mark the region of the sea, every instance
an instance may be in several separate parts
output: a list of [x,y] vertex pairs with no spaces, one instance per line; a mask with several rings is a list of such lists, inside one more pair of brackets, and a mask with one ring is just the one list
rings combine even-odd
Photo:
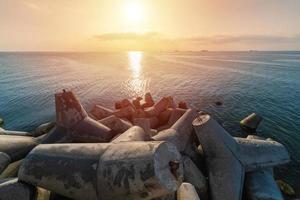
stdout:
[[[171,95],[178,101],[186,101],[190,107],[210,113],[233,136],[246,137],[239,126],[239,121],[254,112],[262,116],[263,120],[257,131],[257,135],[275,140],[285,145],[291,156],[292,161],[287,165],[276,168],[275,173],[277,179],[281,179],[293,186],[296,191],[300,193],[300,52],[281,51],[263,52],[259,51],[231,52],[161,52],[149,53],[137,51],[114,53],[33,52],[0,52],[0,117],[4,119],[4,128],[9,130],[30,131],[42,123],[55,120],[54,94],[65,89],[74,91],[86,109],[90,110],[96,103],[113,109],[116,100],[141,96],[146,92],[151,92],[155,100]],[[215,105],[218,100],[223,105]]]

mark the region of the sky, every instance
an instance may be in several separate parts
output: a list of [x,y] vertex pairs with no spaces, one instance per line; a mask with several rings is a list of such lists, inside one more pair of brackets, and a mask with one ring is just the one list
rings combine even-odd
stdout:
[[228,50],[232,51],[245,50],[300,50],[300,0],[294,0],[83,0],[0,0],[0,51],[124,51],[128,50],[163,51],[186,50],[195,51],[205,49],[215,51]]

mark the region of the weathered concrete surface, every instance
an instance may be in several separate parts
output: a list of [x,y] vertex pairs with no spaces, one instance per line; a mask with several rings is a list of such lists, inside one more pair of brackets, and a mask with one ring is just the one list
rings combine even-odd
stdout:
[[114,113],[113,114],[118,117],[121,118],[125,118],[130,119],[133,114],[135,113],[135,108],[134,110],[133,106],[126,106],[128,107],[123,107],[118,110],[114,111]]
[[265,138],[255,135],[249,135],[245,138],[250,139],[254,139],[265,140]]
[[17,177],[18,173],[18,171],[23,160],[24,159],[20,160],[19,160],[9,164],[1,174],[0,176],[0,180],[3,179],[11,178],[16,177]]
[[126,121],[116,117],[115,115],[112,115],[110,116],[98,121],[99,122],[107,127],[111,129],[114,135],[125,132],[126,131],[131,127],[134,126],[128,121]]
[[171,97],[164,97],[153,106],[145,109],[146,116],[149,117],[157,116],[162,112],[168,109],[171,104],[172,104],[173,100],[173,98]]
[[33,186],[29,185],[25,183],[19,182],[17,178],[13,179],[11,179],[7,181],[0,184],[0,199],[3,200],[35,200],[36,194],[36,188]]
[[246,199],[249,200],[283,200],[283,197],[273,177],[273,170],[271,169],[263,169],[265,170],[260,170],[252,172],[250,172],[246,174],[245,187]]
[[114,111],[112,110],[99,105],[95,105],[91,111],[90,112],[95,119],[100,120],[104,118],[108,117],[113,114]]
[[54,122],[49,122],[47,123],[41,124],[41,125],[37,127],[33,133],[33,136],[36,137],[43,135],[47,133],[52,129],[55,127],[56,123]]
[[150,107],[154,105],[154,101],[152,97],[150,92],[147,92],[145,95],[144,103],[142,103],[142,108]]
[[173,109],[170,116],[168,121],[168,125],[171,126],[175,124],[183,115],[187,110],[178,108],[174,109]]
[[35,139],[41,144],[47,144],[58,143],[62,143],[73,142],[73,140],[68,133],[68,130],[66,128],[59,126],[55,126],[51,131],[46,134],[41,136]]
[[168,123],[170,117],[173,110],[173,109],[170,108],[162,112],[158,115],[158,119],[160,123],[160,124],[164,124]]
[[46,189],[70,198],[79,199],[113,199],[117,198],[124,199],[135,199],[133,198],[148,199],[167,194],[176,191],[182,180],[183,176],[183,170],[182,163],[179,162],[175,171],[170,169],[169,163],[174,161],[180,161],[181,157],[174,145],[166,142],[122,142],[116,144],[112,143],[90,144],[67,144],[39,145],[26,157],[19,171],[19,179],[28,183],[42,187]]
[[4,152],[5,153],[11,158],[11,162],[24,158],[37,144],[35,140],[31,137],[22,136],[6,135],[0,135],[0,152]]
[[108,142],[115,134],[112,133],[110,128],[109,128],[94,120],[91,118],[87,117],[81,121],[71,129],[69,133],[74,140],[78,142]]
[[56,116],[56,121],[57,125],[67,128],[71,128],[77,124],[80,121],[87,117],[88,115],[73,92],[63,90],[63,92],[61,93],[56,93],[55,96]]
[[150,121],[150,119],[148,118],[134,118],[133,120],[133,124],[136,126],[138,126],[144,129],[145,132],[149,132],[151,128]]
[[200,199],[196,191],[194,186],[192,184],[188,183],[184,183],[186,182],[182,183],[177,192],[177,200],[200,200]]
[[97,188],[96,184],[97,178],[97,168],[99,161],[99,159],[106,149],[110,144],[103,143],[101,144],[50,144],[40,145],[31,151],[23,162],[19,170],[19,174],[18,175],[19,179],[26,182],[46,189],[65,196],[76,199],[97,199]]
[[237,143],[239,148],[237,149],[238,153],[239,159],[243,164],[245,166],[245,170],[248,171],[253,171],[258,169],[270,167],[282,164],[284,164],[290,161],[290,160],[289,154],[283,145],[275,141],[267,141],[255,139],[235,138],[234,138]]
[[206,168],[204,156],[203,151],[199,150],[198,147],[200,146],[201,148],[201,144],[197,147],[195,143],[190,143],[192,144],[188,145],[182,153],[182,155],[185,155],[189,157],[193,162],[200,170],[202,173],[206,175]]
[[202,200],[208,199],[208,194],[207,181],[205,177],[202,173],[193,162],[189,157],[185,156],[181,157],[183,158],[184,176],[184,182],[191,183],[195,188],[198,194]]
[[134,126],[132,127],[111,141],[113,143],[123,142],[134,141],[148,141],[152,140],[150,136],[143,130],[144,129],[138,126]]
[[[258,169],[262,167],[268,167],[284,163],[289,159],[283,146],[278,143],[261,143],[265,141],[246,142],[246,144],[242,142],[238,142],[231,136],[213,119],[209,115],[205,114],[196,118],[193,123],[196,133],[203,148],[204,153],[209,174],[209,182],[211,193],[211,198],[214,200],[222,199],[227,200],[238,200],[242,198],[242,190],[244,182],[245,170],[251,170]],[[280,155],[276,158],[269,154],[273,151]],[[252,162],[256,159],[256,163]],[[260,148],[255,148],[256,146]]]
[[192,125],[192,121],[195,119],[198,114],[195,110],[191,109],[188,109],[176,123],[169,129],[163,130],[153,137],[154,140],[159,141],[167,141],[173,143],[177,147],[180,152],[184,150],[192,134],[193,129]]
[[10,155],[5,154],[7,153],[0,152],[0,174],[4,171],[6,167],[10,164],[11,160],[9,156]]
[[242,120],[240,121],[240,125],[243,130],[249,133],[255,133],[258,126],[262,120],[262,117],[261,117],[255,113],[252,113],[252,114],[248,116]]
[[111,129],[105,126],[100,123],[89,117],[77,98],[71,91],[62,91],[64,92],[55,94],[56,112],[56,122],[58,126],[66,129],[68,134],[70,134],[72,138],[76,141],[83,142],[107,142],[114,136],[111,132]]
[[182,180],[183,172],[182,163],[179,162],[176,170],[172,173],[170,169],[170,161],[179,161],[181,156],[174,145],[166,142],[138,142],[136,143],[120,143],[120,148],[108,148],[101,158],[101,164],[98,169],[98,184],[100,190],[99,193],[103,199],[115,199],[119,198],[124,199],[149,199],[161,196],[176,191]]
[[33,136],[33,134],[28,132],[18,131],[16,131],[6,130],[0,127],[0,135],[9,135],[24,136]]

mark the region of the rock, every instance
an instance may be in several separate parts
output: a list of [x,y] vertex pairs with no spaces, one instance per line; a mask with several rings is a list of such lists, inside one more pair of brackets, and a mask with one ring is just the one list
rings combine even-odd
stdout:
[[198,194],[202,200],[208,199],[208,191],[206,178],[189,157],[185,156],[183,156],[183,160],[184,176],[184,182],[191,183],[195,188]]
[[188,183],[182,183],[177,192],[177,200],[200,200],[200,199],[196,191],[194,186],[192,184]]
[[36,189],[35,187],[22,182],[19,182],[17,178],[6,181],[0,184],[0,196],[1,200],[35,200],[36,196]]
[[209,115],[205,114],[199,116],[193,121],[193,125],[204,152],[209,176],[209,183],[212,200],[217,200],[221,199],[228,200],[240,200],[242,197],[242,193],[244,182],[245,171],[251,171],[263,168],[267,168],[276,165],[285,163],[289,161],[289,156],[285,148],[281,144],[258,140],[252,140],[242,139],[236,140],[222,127],[213,119]]
[[104,118],[108,117],[112,115],[114,111],[112,110],[99,105],[95,105],[93,109],[89,112],[96,118],[94,119],[100,120]]
[[0,152],[0,174],[4,171],[9,164],[10,164],[11,160],[10,158],[6,153]]
[[134,126],[132,127],[111,141],[113,143],[123,142],[134,141],[150,141],[151,139],[149,135],[143,130],[144,129],[138,126]]
[[[183,169],[180,155],[175,146],[166,142],[155,142],[128,142],[112,143],[90,144],[62,144],[40,145],[35,148],[25,159],[19,171],[19,179],[26,182],[46,189],[70,198],[87,200],[92,199],[149,199],[159,197],[176,191],[181,183],[183,176]],[[178,161],[177,168],[170,167],[170,163]]]
[[262,120],[262,117],[261,117],[255,113],[252,113],[252,114],[248,116],[244,119],[240,121],[240,127],[245,131],[248,133],[255,133],[258,126]]
[[112,115],[110,116],[98,121],[99,122],[104,125],[110,128],[114,134],[114,135],[125,132],[126,131],[131,127],[134,126],[128,121],[126,121],[116,117],[115,115]]

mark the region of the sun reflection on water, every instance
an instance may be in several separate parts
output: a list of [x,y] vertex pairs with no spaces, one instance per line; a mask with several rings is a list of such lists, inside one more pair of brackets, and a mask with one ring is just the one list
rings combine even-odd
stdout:
[[143,52],[137,51],[132,51],[128,52],[128,57],[130,70],[132,71],[132,76],[130,80],[129,81],[131,93],[132,91],[133,93],[132,95],[138,96],[142,96],[144,94],[146,85],[146,81],[143,76],[141,72],[142,72],[142,68]]

